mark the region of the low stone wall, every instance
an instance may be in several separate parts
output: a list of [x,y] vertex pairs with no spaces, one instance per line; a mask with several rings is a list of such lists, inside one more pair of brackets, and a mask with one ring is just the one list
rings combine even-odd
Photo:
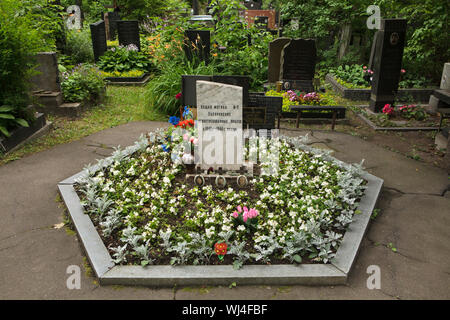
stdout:
[[[370,99],[371,89],[356,89],[348,88],[342,85],[337,82],[333,75],[327,73],[326,78],[326,82],[330,84],[335,92],[339,93],[342,97],[354,101],[369,101]],[[415,102],[428,103],[430,96],[433,92],[434,88],[413,88],[409,89],[399,89],[397,95],[398,98],[404,100],[408,100],[412,97]]]

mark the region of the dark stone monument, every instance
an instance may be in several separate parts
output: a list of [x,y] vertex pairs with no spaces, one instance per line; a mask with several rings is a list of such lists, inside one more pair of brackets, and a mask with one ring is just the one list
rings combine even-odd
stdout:
[[119,45],[128,46],[128,45],[132,44],[136,45],[140,52],[140,45],[139,28],[138,21],[136,20],[120,20],[116,22],[117,24],[118,37],[119,41]]
[[393,104],[398,87],[399,80],[406,33],[407,19],[383,19],[381,22],[381,29],[377,31],[378,35],[374,38],[376,42],[373,46],[373,57],[371,57],[372,69],[374,72],[372,79],[372,87],[369,108],[375,112],[380,112],[385,104]]
[[210,51],[210,30],[186,30],[185,33],[184,47],[184,51],[188,60],[192,61],[194,55],[198,57],[200,61],[205,61],[205,65],[209,63]]
[[210,81],[212,80],[212,76],[204,75],[182,75],[181,79],[182,83],[181,85],[182,91],[182,106],[186,106],[195,107],[197,106],[196,96],[197,98],[196,91],[196,81],[199,80]]
[[91,37],[92,41],[94,57],[96,62],[98,61],[100,56],[101,56],[106,52],[107,48],[107,46],[105,24],[103,20],[101,20],[97,22],[90,25]]
[[32,90],[37,90],[53,92],[59,92],[61,91],[59,75],[58,66],[57,56],[56,52],[41,52],[35,55],[37,65],[36,69],[39,73],[35,75],[31,78]]
[[284,46],[281,54],[280,71],[280,78],[283,83],[283,87],[287,90],[294,89],[309,92],[314,91],[313,80],[315,72],[316,56],[316,49],[315,40],[309,39],[294,39]]
[[244,5],[247,9],[252,10],[261,10],[262,4],[260,2],[252,1],[247,1],[243,3],[245,4]]
[[244,106],[243,111],[243,129],[249,128],[257,130],[262,129],[275,129],[276,125],[276,119],[279,115],[282,110],[282,105],[283,99],[280,97],[271,97],[256,93],[251,93],[249,96],[249,101],[248,106]]
[[245,107],[248,103],[249,91],[249,80],[250,80],[248,76],[239,76],[235,75],[225,76],[194,75],[182,75],[182,105],[187,106],[196,107],[196,81],[199,80],[209,81],[227,84],[239,86],[243,88],[243,101]]
[[110,12],[108,13],[109,23],[109,31],[110,37],[111,39],[115,39],[117,31],[117,21],[120,21],[120,17],[119,12]]
[[269,43],[268,74],[268,83],[274,83],[279,80],[280,71],[280,64],[281,54],[283,47],[291,41],[291,38],[278,38]]

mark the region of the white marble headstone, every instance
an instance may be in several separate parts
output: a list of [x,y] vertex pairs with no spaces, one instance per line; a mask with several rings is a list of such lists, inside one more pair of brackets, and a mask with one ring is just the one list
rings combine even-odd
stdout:
[[202,169],[207,169],[211,167],[216,169],[221,167],[224,170],[239,170],[243,163],[243,142],[242,121],[243,91],[242,87],[219,83],[199,80],[196,83],[197,105],[197,124],[199,141],[197,151],[196,160]]

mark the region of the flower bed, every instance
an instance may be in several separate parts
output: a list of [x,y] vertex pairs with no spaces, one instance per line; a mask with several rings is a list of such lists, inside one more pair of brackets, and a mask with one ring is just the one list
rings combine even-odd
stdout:
[[440,119],[439,115],[434,115],[428,114],[424,108],[419,105],[409,105],[393,106],[386,104],[380,113],[373,113],[369,108],[353,107],[352,110],[371,126],[375,129],[380,130],[384,128],[389,129],[396,129],[408,128],[417,130],[421,129],[436,130],[439,125]]
[[[294,139],[274,140],[270,142],[280,149],[280,173],[276,176],[256,175],[247,187],[240,189],[231,182],[225,190],[210,186],[198,187],[185,180],[186,167],[172,162],[168,149],[166,134],[159,133],[138,141],[139,150],[130,156],[118,149],[110,158],[102,160],[101,170],[90,172],[89,176],[80,180],[76,187],[83,202],[85,212],[89,214],[116,264],[233,264],[236,269],[245,264],[302,263],[326,263],[334,256],[347,226],[351,221],[364,188],[364,180],[360,178],[361,171],[357,166],[342,167],[327,155],[313,149],[305,150],[294,148],[293,144],[300,144]],[[261,169],[272,164],[259,163]]]
[[[335,76],[331,74],[327,74],[325,79],[327,83],[331,85],[334,91],[338,93],[344,98],[354,101],[366,101],[370,100],[371,89],[370,87],[362,88],[363,86],[360,87],[350,86],[345,81],[335,78]],[[434,88],[400,88],[397,93],[397,99],[406,101],[411,100],[418,102],[424,103],[428,103],[430,96],[433,92]]]

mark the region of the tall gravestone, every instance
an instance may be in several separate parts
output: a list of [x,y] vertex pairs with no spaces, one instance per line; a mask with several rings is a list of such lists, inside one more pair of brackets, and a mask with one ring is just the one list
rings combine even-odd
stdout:
[[131,44],[135,45],[140,52],[141,46],[140,48],[139,26],[137,20],[120,20],[115,23],[117,23],[117,29],[118,33],[119,45],[127,46]]
[[91,24],[90,25],[91,36],[94,56],[94,58],[96,62],[98,61],[100,56],[101,56],[105,53],[107,49],[107,45],[106,34],[105,24],[103,20],[102,20],[95,23]]
[[195,55],[201,61],[205,61],[205,65],[209,63],[210,53],[210,30],[186,30],[185,33],[184,47],[184,51],[188,60],[192,61]]
[[33,76],[31,80],[33,90],[39,90],[51,92],[59,92],[61,91],[59,75],[58,67],[57,56],[55,52],[41,52],[36,55],[36,61],[37,65],[36,69],[39,73]]
[[385,104],[394,104],[395,95],[398,89],[398,85],[399,81],[406,34],[407,19],[383,19],[381,22],[381,27],[375,39],[374,50],[372,62],[373,66],[372,69],[374,73],[372,77],[372,87],[369,106],[372,111],[376,112],[380,112]]
[[284,46],[290,42],[291,38],[278,38],[269,43],[268,64],[268,83],[274,83],[279,81],[280,71],[280,65],[281,53]]
[[288,90],[293,89],[309,92],[314,91],[313,80],[315,72],[316,56],[317,56],[315,40],[309,39],[294,39],[284,46],[281,54],[280,67],[280,78],[283,83],[284,89]]
[[242,87],[213,82],[199,80],[196,82],[197,102],[197,121],[199,142],[198,145],[196,160],[202,169],[207,169],[211,168],[216,169],[222,168],[224,170],[239,170],[243,164],[243,147],[242,114],[243,92]]
[[110,38],[111,40],[116,38],[117,32],[117,21],[120,21],[120,17],[119,12],[108,12],[109,26],[109,32]]

